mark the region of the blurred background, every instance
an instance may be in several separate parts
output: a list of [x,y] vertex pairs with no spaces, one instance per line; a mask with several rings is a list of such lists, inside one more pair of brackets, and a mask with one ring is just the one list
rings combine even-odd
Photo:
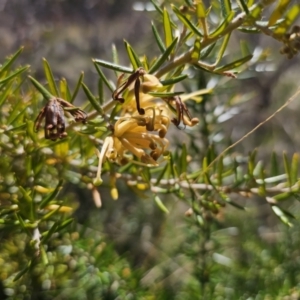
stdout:
[[[85,74],[85,83],[95,91],[98,77],[90,58],[112,60],[112,44],[118,49],[121,65],[129,65],[122,40],[127,40],[140,55],[148,54],[152,57],[159,53],[158,47],[153,47],[154,41],[151,29],[151,20],[156,20],[157,15],[149,1],[121,0],[0,0],[0,56],[2,60],[21,46],[25,47],[19,63],[30,64],[32,74],[43,83],[44,77],[42,62],[43,56],[48,60],[57,79],[65,77],[73,88],[82,70]],[[202,257],[196,263],[194,250],[201,241],[201,237],[184,216],[188,206],[172,197],[165,199],[171,213],[166,216],[149,199],[140,197],[120,183],[120,200],[112,201],[109,189],[101,188],[103,207],[96,210],[91,193],[75,184],[69,184],[63,194],[79,203],[75,215],[81,228],[87,228],[89,236],[99,236],[102,242],[110,246],[109,251],[117,253],[117,259],[112,260],[113,265],[125,258],[126,263],[122,265],[122,271],[126,272],[124,265],[128,264],[134,273],[131,280],[136,280],[133,290],[140,288],[141,294],[126,298],[108,293],[102,299],[201,299],[197,279],[198,275],[192,263],[203,265]],[[207,246],[207,264],[211,264],[211,284],[207,299],[300,299],[300,241],[299,206],[297,202],[287,206],[298,218],[293,228],[288,228],[275,217],[269,205],[262,199],[253,197],[248,199],[236,197],[236,201],[248,208],[245,212],[229,206],[219,213],[211,230],[211,242]],[[235,80],[225,78],[217,79],[208,74],[195,75],[190,81],[201,81],[203,88],[216,86],[215,94],[208,96],[212,104],[206,108],[211,111],[221,102],[225,107],[229,101],[229,95],[252,94],[251,100],[228,112],[227,116],[216,125],[223,130],[229,143],[237,140],[258,124],[264,120],[291,96],[299,83],[299,55],[290,60],[279,53],[281,44],[264,35],[251,35],[240,32],[232,36],[229,55],[235,55],[240,40],[247,40],[249,49],[256,55],[267,52],[266,60],[250,67]],[[273,150],[280,154],[285,151],[289,154],[299,151],[300,144],[299,125],[299,101],[295,101],[288,107],[234,149],[235,153],[246,153],[255,148],[259,148],[259,159],[268,161]],[[78,250],[79,255],[89,256],[89,247],[82,242],[85,253]],[[65,235],[65,244],[72,243],[77,237]],[[16,258],[24,250],[21,246],[15,251]],[[85,101],[83,94],[79,94],[78,103]],[[53,299],[43,294],[38,299]],[[64,294],[54,299],[69,299]],[[172,1],[180,6],[185,1]],[[98,299],[80,297],[71,299]],[[109,288],[114,291],[113,280]]]

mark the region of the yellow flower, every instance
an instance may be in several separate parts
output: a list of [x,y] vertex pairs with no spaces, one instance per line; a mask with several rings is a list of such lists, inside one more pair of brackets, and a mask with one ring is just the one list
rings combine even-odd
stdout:
[[[140,107],[144,109],[148,107],[153,105],[158,102],[162,102],[162,100],[147,94],[152,91],[156,92],[161,91],[166,88],[160,83],[158,78],[153,75],[149,74],[145,74],[142,76],[143,80],[140,84],[139,91],[139,100]],[[137,111],[136,104],[135,86],[134,81],[128,88],[124,96],[125,101],[122,105],[122,110],[121,115],[123,116],[127,114],[131,114]]]
[[[181,123],[184,125],[193,126],[198,123],[198,118],[191,118],[186,106],[178,96],[161,99],[148,94],[150,91],[160,92],[165,90],[158,78],[153,75],[146,73],[144,69],[139,68],[122,83],[118,84],[118,88],[112,94],[113,99],[119,101],[122,105],[121,117],[115,122],[111,135],[105,138],[101,151],[98,154],[99,161],[97,175],[94,184],[98,185],[102,183],[101,175],[103,162],[107,159],[122,165],[130,161],[140,164],[154,166],[158,166],[158,160],[166,151],[170,142],[165,137],[171,122],[178,127]],[[176,117],[170,118],[175,113]],[[121,75],[119,82],[123,77]]]
[[165,137],[170,123],[170,119],[168,115],[168,110],[166,104],[162,104],[155,106],[146,108],[144,116],[135,113],[131,116],[122,117],[115,123],[112,135],[105,138],[101,151],[98,154],[99,162],[97,176],[93,184],[101,184],[102,182],[101,177],[102,165],[106,158],[119,164],[124,164],[130,160],[147,165],[157,166],[158,164],[157,160],[164,154],[168,147],[169,142]]

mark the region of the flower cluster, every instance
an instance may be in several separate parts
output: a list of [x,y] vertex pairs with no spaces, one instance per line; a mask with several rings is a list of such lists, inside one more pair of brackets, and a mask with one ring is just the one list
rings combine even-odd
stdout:
[[[198,119],[191,118],[186,106],[179,97],[161,99],[153,96],[147,93],[152,91],[159,92],[165,90],[157,77],[146,73],[143,69],[139,68],[136,72],[129,76],[127,80],[120,84],[113,94],[113,99],[122,103],[122,108],[119,118],[113,126],[112,134],[105,138],[101,151],[98,153],[99,161],[97,176],[94,183],[99,185],[102,181],[101,176],[102,165],[105,159],[121,164],[125,164],[130,160],[140,164],[156,166],[158,165],[159,158],[165,154],[169,144],[169,142],[165,136],[172,121],[177,127],[181,122],[185,125],[193,126],[198,123]],[[177,118],[170,118],[174,112]]]
[[288,59],[292,59],[300,50],[300,26],[294,25],[291,31],[291,33],[287,33],[284,35],[283,36],[283,41],[284,45],[280,50],[281,54],[285,54],[286,55]]
[[60,98],[52,97],[40,112],[38,116],[35,121],[34,127],[37,132],[44,118],[45,122],[44,129],[46,139],[50,139],[54,141],[58,138],[63,138],[67,136],[67,134],[65,131],[65,125],[64,110],[67,110],[74,118],[76,122],[85,122],[87,117],[86,113],[80,109],[74,106],[70,103]]

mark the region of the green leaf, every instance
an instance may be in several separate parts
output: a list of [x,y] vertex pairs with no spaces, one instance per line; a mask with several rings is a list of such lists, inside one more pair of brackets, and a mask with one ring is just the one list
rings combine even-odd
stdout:
[[25,189],[21,186],[19,186],[19,189],[23,196],[23,199],[29,204],[33,203],[32,202],[32,199],[28,194]]
[[13,107],[12,112],[11,110],[9,116],[7,120],[7,125],[13,124],[20,118],[24,117],[24,112],[25,112],[27,108],[26,105],[24,108],[24,103],[22,98],[20,97],[18,101]]
[[188,76],[187,74],[183,74],[177,77],[173,77],[168,79],[162,80],[160,81],[163,86],[174,85],[174,84],[179,82],[187,78]]
[[158,31],[155,26],[153,22],[152,23],[152,31],[153,33],[158,46],[161,52],[164,53],[166,49],[164,44],[161,38],[159,33],[158,32]]
[[273,150],[271,158],[271,170],[270,175],[273,176],[278,176],[276,175],[280,174],[278,162],[277,155]]
[[98,87],[99,103],[101,105],[103,105],[104,101],[104,94],[103,81],[100,77],[99,79],[98,82]]
[[29,236],[31,234],[28,229],[25,222],[24,221],[22,217],[19,213],[16,213],[15,215],[18,220],[21,227]]
[[169,214],[169,211],[166,207],[161,200],[159,196],[155,195],[154,200],[157,205],[161,211],[167,214]]
[[270,26],[274,25],[277,21],[278,19],[282,18],[286,10],[288,5],[289,5],[291,1],[289,0],[279,0],[277,7],[274,10],[271,15],[269,19],[268,26]]
[[47,79],[50,91],[53,95],[58,97],[59,95],[58,89],[56,84],[54,78],[52,71],[48,62],[44,57],[43,59],[43,64],[45,75]]
[[291,178],[291,185],[294,185],[298,180],[298,171],[299,159],[299,155],[296,153],[295,153],[292,158],[291,166],[290,170]]
[[191,57],[192,61],[196,62],[199,61],[200,57],[200,53],[201,47],[200,39],[198,36],[195,40],[193,48],[191,55]]
[[247,62],[252,59],[253,56],[251,55],[247,55],[247,56],[230,63],[226,65],[224,65],[215,69],[214,71],[219,72],[223,72],[229,70],[231,70],[237,68]]
[[41,217],[40,220],[42,221],[50,219],[51,217],[57,213],[58,213],[58,212],[61,207],[59,205],[56,209],[52,210],[46,214]]
[[93,59],[93,62],[97,65],[103,66],[103,67],[114,70],[115,71],[124,73],[128,73],[130,74],[134,72],[135,71],[131,68],[127,68],[129,67],[122,66],[109,62],[99,59]]
[[222,14],[225,19],[231,12],[231,4],[230,0],[220,0]]
[[158,176],[156,181],[155,186],[158,186],[160,182],[164,177],[166,173],[169,168],[169,164],[166,164],[161,172]]
[[200,58],[203,59],[207,58],[209,54],[210,54],[214,47],[215,47],[216,43],[214,43],[210,45],[209,46],[204,48],[200,53]]
[[11,56],[7,58],[6,62],[1,66],[0,71],[0,77],[6,72],[18,57],[22,52],[24,48],[25,47],[21,47],[16,53]]
[[159,69],[160,66],[166,61],[173,50],[177,44],[178,39],[176,38],[175,38],[170,45],[166,50],[155,62],[150,68],[148,72],[150,73],[148,74],[152,74]]
[[134,69],[135,70],[142,66],[142,64],[138,56],[128,42],[124,40],[125,47],[130,61]]
[[251,54],[251,52],[248,46],[248,45],[247,41],[243,40],[240,40],[240,45],[242,56],[245,57]]
[[298,4],[296,4],[289,10],[285,16],[284,22],[281,23],[274,31],[275,34],[284,34],[295,20],[299,17],[300,11],[300,5]]
[[62,78],[60,81],[60,91],[61,97],[69,102],[70,102],[71,98],[71,95],[68,84],[65,78]]
[[181,147],[182,147],[182,150],[180,158],[180,173],[183,174],[181,173],[186,173],[187,171],[187,164],[188,166],[187,158],[188,154],[187,150],[186,145],[184,142]]
[[146,93],[154,97],[161,98],[168,98],[183,94],[185,93],[180,91],[178,92],[152,92]]
[[224,168],[223,157],[224,156],[220,157],[217,163],[217,182],[218,186],[222,186],[223,178],[223,170]]
[[248,167],[248,174],[252,177],[254,172],[255,166],[255,162],[257,153],[257,149],[256,149],[249,154]]
[[97,71],[100,77],[112,93],[113,93],[115,89],[111,84],[102,71],[99,66],[96,63],[94,64]]
[[228,44],[230,37],[230,33],[226,35],[225,36],[219,50],[215,64],[216,66],[219,63],[223,56]]
[[292,224],[289,219],[290,218],[294,218],[294,216],[289,213],[288,212],[283,210],[277,206],[273,205],[272,208],[275,214],[280,218],[282,222],[289,226],[292,226]]
[[286,152],[283,152],[283,159],[285,171],[286,175],[287,175],[288,185],[290,187],[292,186],[291,171],[289,162]]
[[170,17],[168,12],[166,8],[164,8],[163,13],[163,22],[165,37],[165,43],[166,47],[169,47],[172,43],[174,39],[173,38],[172,28],[171,26]]
[[222,200],[231,205],[239,209],[244,210],[245,210],[245,207],[241,206],[242,205],[235,203],[237,202],[232,201],[226,193],[218,191],[218,193],[222,199]]
[[196,4],[196,14],[198,18],[204,18],[202,19],[206,18],[206,10],[203,2],[201,1],[197,1]]
[[14,82],[12,81],[10,82],[5,85],[5,89],[3,93],[0,93],[0,109],[1,107],[5,102],[6,101],[9,94],[11,94],[11,89]]
[[41,243],[43,244],[47,243],[47,242],[52,236],[56,231],[58,226],[57,222],[54,222],[54,223],[51,227],[46,233],[45,231],[45,235],[43,235],[41,239]]
[[14,282],[18,280],[29,271],[32,263],[32,260],[30,260],[25,268],[23,269],[18,273],[17,274],[14,279],[13,282],[14,280]]
[[49,262],[46,252],[44,245],[40,245],[40,256],[42,261],[44,265],[45,266],[49,264]]
[[60,180],[57,185],[54,191],[47,196],[41,201],[39,205],[40,209],[42,209],[48,205],[50,201],[51,201],[55,198],[56,198],[62,188],[63,184],[63,180]]
[[62,224],[58,226],[57,231],[58,232],[65,228],[66,227],[74,221],[74,219],[72,218],[68,218],[70,219],[65,220]]
[[220,36],[227,27],[228,25],[232,20],[234,16],[234,12],[232,10],[230,13],[217,28],[214,32],[209,35],[209,38],[214,38]]
[[73,103],[78,93],[81,86],[81,84],[83,80],[84,76],[84,72],[81,72],[80,76],[78,80],[74,91],[72,96],[70,100],[70,103]]
[[19,69],[12,73],[8,76],[3,79],[0,80],[0,84],[2,84],[6,83],[15,77],[16,77],[23,72],[27,70],[28,70],[29,66],[24,66],[26,67],[23,67]]
[[283,192],[285,193],[281,193],[274,196],[272,197],[276,200],[274,201],[281,201],[289,199],[294,194],[291,192]]
[[172,8],[174,12],[180,21],[197,36],[202,37],[203,37],[203,35],[197,26],[197,25],[194,24],[183,14],[181,12],[176,6],[172,5]]
[[154,0],[150,0],[151,2],[154,6],[157,11],[162,15],[163,15],[163,11],[159,6]]
[[88,99],[97,112],[99,112],[102,116],[103,114],[103,110],[100,104],[85,84],[82,81],[82,86],[85,93]]
[[116,46],[114,45],[116,44],[112,44],[112,53],[113,63],[117,65],[119,64],[119,58]]
[[37,81],[33,78],[34,77],[29,76],[28,77],[32,83],[36,88],[43,96],[46,100],[49,100],[53,98],[54,97],[51,93],[50,94],[46,88],[45,88]]
[[242,10],[248,15],[250,14],[248,13],[250,13],[247,5],[244,0],[237,0],[238,3]]

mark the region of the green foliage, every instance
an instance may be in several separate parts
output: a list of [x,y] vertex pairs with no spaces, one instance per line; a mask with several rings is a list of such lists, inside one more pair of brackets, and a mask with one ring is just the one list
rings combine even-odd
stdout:
[[[253,94],[235,95],[234,90],[226,103],[210,101],[210,94],[220,96],[223,83],[234,79],[243,71],[267,58],[266,52],[255,58],[245,41],[241,42],[241,49],[236,49],[234,55],[227,55],[232,36],[237,31],[270,36],[283,45],[281,52],[291,59],[299,52],[300,30],[298,26],[290,27],[299,15],[299,4],[289,5],[288,1],[277,1],[277,5],[268,7],[270,1],[257,2],[240,0],[236,8],[230,0],[211,1],[211,6],[206,8],[202,1],[186,1],[186,6],[164,5],[152,1],[160,20],[152,23],[153,38],[161,54],[154,57],[142,56],[129,42],[123,41],[130,66],[120,65],[117,50],[113,47],[113,63],[99,58],[92,59],[98,76],[98,93],[94,92],[84,81],[84,74],[80,74],[75,88],[71,89],[66,79],[57,80],[47,60],[43,59],[45,85],[28,74],[28,66],[14,68],[22,48],[4,62],[0,70],[0,233],[3,241],[0,247],[0,278],[10,299],[129,299],[195,299],[200,295],[205,299],[244,299],[261,295],[277,297],[299,292],[293,273],[296,269],[290,263],[280,262],[285,250],[281,246],[264,250],[264,243],[242,223],[233,226],[246,232],[238,236],[232,248],[246,256],[245,260],[238,257],[227,258],[230,247],[222,246],[222,240],[230,240],[230,224],[221,225],[220,216],[232,207],[241,209],[240,214],[247,214],[245,203],[240,198],[257,197],[285,224],[292,227],[297,210],[290,212],[287,204],[298,198],[300,190],[298,172],[299,157],[297,153],[290,158],[285,152],[280,160],[274,152],[269,161],[258,159],[259,151],[253,149],[250,153],[234,153],[230,150],[254,131],[233,144],[218,123],[221,118],[230,118],[230,109],[252,99]],[[108,189],[112,199],[122,198],[129,189],[139,197],[139,203],[144,198],[152,199],[151,208],[160,218],[159,224],[166,218],[183,219],[169,199],[175,199],[187,208],[184,235],[174,249],[164,251],[171,256],[182,254],[184,259],[173,258],[175,262],[188,267],[188,275],[175,290],[178,279],[164,282],[155,269],[150,270],[145,263],[139,270],[135,270],[131,261],[118,255],[111,242],[101,231],[79,225],[73,214],[82,200],[77,193],[68,192],[68,186],[75,186],[78,190],[87,192],[97,207],[101,206],[102,185]],[[216,79],[216,87],[212,90],[196,82],[198,75]],[[173,140],[165,134],[180,131],[187,138],[185,143]],[[299,240],[293,237],[280,239],[286,247],[299,247]],[[86,99],[79,108],[72,104],[82,90]],[[261,272],[252,268],[248,255],[253,255]],[[171,262],[163,272],[166,278],[174,271]],[[275,268],[279,268],[276,276],[268,281],[266,276]],[[292,274],[280,290],[279,286],[285,273]],[[110,79],[104,68],[114,71]],[[233,270],[229,278],[224,266]],[[287,100],[277,113],[293,100]],[[203,145],[197,143],[200,131]],[[44,132],[38,131],[44,121]],[[247,243],[249,235],[255,238]],[[144,274],[153,272],[153,278]],[[222,247],[227,249],[220,255]],[[232,223],[237,222],[233,216]]]

